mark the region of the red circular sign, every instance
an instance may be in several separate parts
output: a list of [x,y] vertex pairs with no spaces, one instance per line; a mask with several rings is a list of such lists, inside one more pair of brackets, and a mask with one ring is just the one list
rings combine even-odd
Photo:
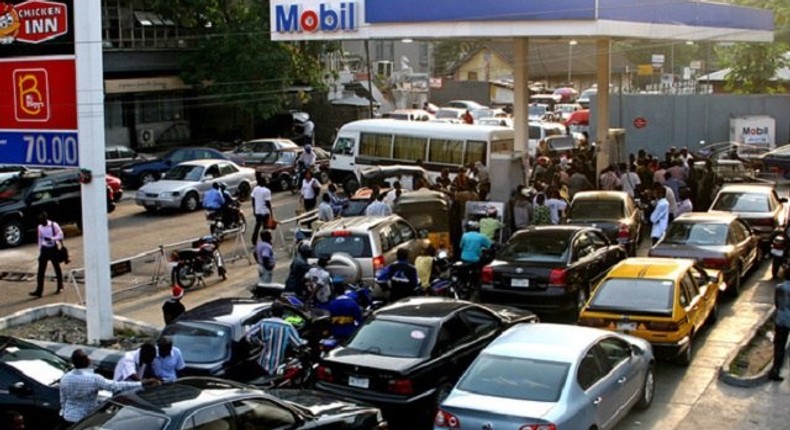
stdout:
[[634,127],[640,129],[640,128],[644,128],[647,124],[647,120],[642,117],[638,117],[634,119],[633,123]]

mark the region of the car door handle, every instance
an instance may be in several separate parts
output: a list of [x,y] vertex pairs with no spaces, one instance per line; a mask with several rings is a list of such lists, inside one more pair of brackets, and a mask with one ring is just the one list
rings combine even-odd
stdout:
[[627,381],[627,377],[624,376],[617,380],[618,385],[619,384],[623,384]]
[[592,401],[594,402],[592,402],[594,406],[598,406],[602,401],[603,400],[602,397],[597,397],[597,398]]

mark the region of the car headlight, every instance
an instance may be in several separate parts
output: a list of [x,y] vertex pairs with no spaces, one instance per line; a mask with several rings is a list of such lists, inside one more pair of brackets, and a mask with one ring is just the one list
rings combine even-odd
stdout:
[[174,192],[163,192],[159,194],[159,197],[163,198],[172,197],[176,197],[180,196],[180,192],[176,191]]

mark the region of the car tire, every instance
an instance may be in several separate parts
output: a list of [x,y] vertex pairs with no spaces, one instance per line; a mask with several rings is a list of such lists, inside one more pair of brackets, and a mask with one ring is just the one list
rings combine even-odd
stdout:
[[735,281],[734,285],[729,285],[726,291],[730,297],[734,298],[738,297],[741,291],[742,286],[742,282],[741,267],[739,264],[736,268]]
[[782,263],[782,259],[781,258],[773,257],[772,260],[771,269],[772,279],[777,279]]
[[647,370],[640,395],[639,401],[636,403],[635,408],[642,410],[649,408],[652,403],[654,397],[655,391],[655,380],[654,367],[650,365]]
[[689,341],[687,347],[681,355],[677,357],[677,363],[682,366],[687,367],[690,365],[693,358],[693,345],[694,335],[692,332],[689,336]]
[[318,179],[322,184],[326,184],[329,183],[330,180],[329,173],[325,171],[320,171]]
[[152,182],[155,182],[158,178],[158,177],[154,172],[150,171],[145,171],[140,174],[139,179],[139,185],[142,186]]
[[2,245],[6,247],[16,247],[21,245],[24,240],[25,232],[21,220],[10,220],[2,223],[2,236],[0,236],[0,240],[2,240]]
[[200,204],[198,196],[195,192],[189,192],[182,201],[182,207],[185,211],[192,212],[198,209]]
[[719,314],[719,307],[718,300],[716,300],[711,311],[706,320],[706,324],[713,325],[718,320]]
[[278,178],[277,184],[277,188],[281,191],[285,191],[290,189],[290,181],[288,177],[289,176],[283,175]]
[[251,189],[249,184],[247,182],[243,182],[238,186],[237,195],[239,200],[241,201],[245,201],[250,198],[251,193]]
[[347,196],[351,196],[359,189],[360,185],[358,179],[354,176],[347,176],[343,181],[343,189]]

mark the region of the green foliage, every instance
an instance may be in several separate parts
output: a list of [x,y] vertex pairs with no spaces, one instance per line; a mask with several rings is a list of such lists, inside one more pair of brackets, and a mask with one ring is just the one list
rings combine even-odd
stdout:
[[469,54],[483,46],[486,41],[454,40],[444,40],[435,44],[434,49],[434,74],[437,76],[443,76],[451,72],[452,67]]

